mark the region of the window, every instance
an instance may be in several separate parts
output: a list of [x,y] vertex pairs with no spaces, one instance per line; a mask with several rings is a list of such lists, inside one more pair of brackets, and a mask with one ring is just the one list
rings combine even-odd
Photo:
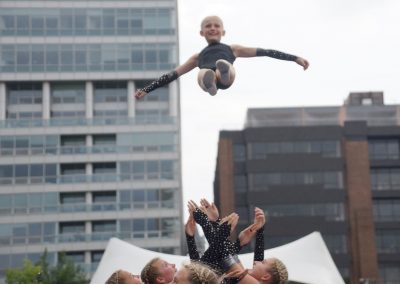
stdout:
[[304,153],[314,153],[322,155],[322,157],[340,157],[340,141],[284,141],[280,142],[255,142],[249,144],[250,148],[250,155],[249,159],[265,159],[268,155],[275,154],[281,154]]
[[76,264],[84,263],[85,261],[85,253],[83,252],[67,252],[66,251],[65,256],[71,260]]
[[61,174],[64,175],[84,175],[85,173],[85,164],[61,164]]
[[91,251],[91,263],[99,263],[104,253],[104,251]]
[[107,203],[116,202],[116,192],[114,191],[111,191],[107,192],[93,192],[93,202],[96,203]]
[[68,222],[64,223],[60,223],[59,226],[60,234],[69,234],[80,233],[84,233],[85,231],[85,223],[83,222]]
[[93,135],[93,144],[96,145],[115,145],[116,143],[116,135],[114,134],[99,135],[101,134],[97,135]]
[[383,222],[390,221],[398,221],[400,218],[400,200],[398,199],[392,199],[388,200],[384,199],[379,199],[377,200],[373,200],[373,209],[374,217],[375,221],[379,221]]
[[116,172],[116,163],[93,163],[93,173],[96,174],[115,174]]
[[376,240],[378,253],[390,253],[395,254],[400,252],[400,230],[378,229],[376,232]]
[[370,159],[375,160],[387,159],[388,160],[398,160],[400,157],[400,140],[396,139],[390,139],[382,140],[384,139],[380,140],[369,140],[368,142]]
[[60,193],[60,203],[63,204],[68,204],[85,203],[86,201],[86,193],[84,192],[74,192],[72,193]]
[[58,103],[84,103],[85,101],[85,85],[82,83],[55,83],[51,85],[51,96],[52,102],[53,104]]
[[397,284],[400,278],[400,268],[397,263],[380,263],[379,266],[379,271],[381,283],[386,284]]
[[77,146],[85,146],[86,144],[86,136],[82,135],[70,135],[66,136],[61,136],[61,146],[72,146],[70,147]]
[[115,232],[116,230],[116,221],[112,220],[108,221],[93,221],[92,224],[92,231],[95,232]]
[[96,103],[100,103],[100,102],[104,103],[117,102],[126,102],[127,100],[128,93],[127,92],[127,83],[125,82],[95,82],[94,85],[94,100]]
[[245,161],[246,159],[246,148],[244,144],[234,144],[233,147],[233,151],[234,161]]
[[266,208],[267,216],[271,216],[271,218],[286,216],[316,216],[323,217],[327,220],[334,221],[344,221],[345,218],[344,207],[342,203],[321,203],[319,204],[298,204],[276,205],[270,205]]
[[7,84],[8,96],[8,100],[7,98],[8,105],[19,105],[26,104],[30,105],[35,104],[41,106],[42,102],[42,83],[11,83]]
[[296,173],[260,173],[250,174],[249,177],[252,182],[251,190],[257,191],[262,190],[266,188],[271,185],[300,185],[313,184],[322,186],[325,189],[343,189],[343,178],[341,172],[298,172]]
[[244,175],[235,175],[234,178],[234,188],[236,193],[243,193],[247,191],[247,177]]
[[383,168],[381,169],[371,169],[371,180],[372,190],[400,190],[400,169],[398,168]]

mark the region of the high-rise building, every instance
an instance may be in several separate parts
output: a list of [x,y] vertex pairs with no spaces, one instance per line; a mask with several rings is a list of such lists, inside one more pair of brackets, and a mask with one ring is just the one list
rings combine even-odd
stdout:
[[114,1],[94,0],[5,0],[0,2],[0,278],[4,278],[4,269],[21,266],[25,257],[35,261],[47,247],[50,260],[54,263],[62,250],[90,273],[96,266],[110,237],[116,237],[147,249],[176,254],[181,252],[182,195],[181,174],[179,90],[177,81],[155,91],[138,102],[133,98],[134,91],[175,67],[178,62],[177,0],[118,0]]
[[271,108],[249,109],[244,129],[239,131],[220,131],[217,164],[214,185],[214,198],[223,216],[235,210],[240,216],[239,230],[252,221],[254,206],[260,207],[267,213],[268,219],[265,230],[265,247],[270,248],[284,244],[314,231],[320,231],[343,277],[354,283],[400,283],[400,105],[384,105],[382,92],[351,93],[343,106],[333,107]]

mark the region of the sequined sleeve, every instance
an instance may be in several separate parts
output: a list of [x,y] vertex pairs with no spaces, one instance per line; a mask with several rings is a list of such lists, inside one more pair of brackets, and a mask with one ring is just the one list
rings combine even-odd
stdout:
[[198,261],[200,258],[195,241],[195,237],[190,235],[186,234],[186,238],[188,250],[189,256],[192,261]]
[[264,258],[264,226],[258,230],[256,234],[255,248],[254,253],[254,261],[262,261]]
[[298,57],[294,55],[288,54],[280,51],[269,49],[267,49],[257,48],[256,52],[256,56],[266,56],[271,57],[277,59],[289,61],[295,61]]
[[209,220],[206,214],[199,209],[197,208],[193,213],[194,220],[202,227],[204,234],[209,244],[214,241],[215,237],[216,231],[218,228],[218,224],[214,222],[209,221]]
[[153,81],[152,83],[145,87],[141,89],[143,91],[147,93],[148,93],[154,90],[170,83],[178,78],[178,74],[175,70],[163,75],[159,78]]

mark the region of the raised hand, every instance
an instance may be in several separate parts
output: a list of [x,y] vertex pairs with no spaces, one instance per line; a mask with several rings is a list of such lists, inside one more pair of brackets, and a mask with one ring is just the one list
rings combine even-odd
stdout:
[[194,219],[192,214],[190,213],[189,217],[185,225],[185,230],[186,234],[193,237],[195,235],[196,229],[196,223]]
[[217,208],[213,202],[211,203],[207,202],[209,201],[203,198],[200,202],[201,208],[201,210],[205,212],[207,214],[208,218],[210,221],[214,221],[218,220],[219,216],[219,213]]
[[235,213],[231,213],[231,214],[225,217],[221,220],[220,225],[224,224],[225,223],[230,226],[230,232],[233,232],[235,229],[237,225],[239,219],[239,215]]
[[238,238],[240,242],[240,246],[242,246],[242,247],[248,244],[251,240],[255,236],[257,232],[256,225],[254,224],[252,224],[240,232]]
[[257,207],[255,207],[254,211],[255,215],[253,224],[255,225],[255,229],[257,230],[263,227],[266,221],[265,215],[263,210]]

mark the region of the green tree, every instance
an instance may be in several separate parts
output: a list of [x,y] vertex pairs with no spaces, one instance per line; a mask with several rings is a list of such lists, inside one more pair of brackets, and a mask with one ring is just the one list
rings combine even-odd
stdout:
[[38,265],[34,265],[30,260],[26,259],[25,258],[23,265],[23,267],[19,269],[10,269],[6,271],[6,283],[9,284],[24,284],[39,283],[36,281],[36,277],[41,270],[41,267]]
[[52,266],[48,263],[47,256],[47,251],[45,251],[40,258],[40,259],[34,266],[29,260],[25,260],[23,268],[11,269],[6,272],[6,284],[35,284],[39,283],[44,284],[85,284],[89,283],[85,274],[79,266],[74,264],[74,262],[63,253],[59,253],[58,262],[56,266]]

